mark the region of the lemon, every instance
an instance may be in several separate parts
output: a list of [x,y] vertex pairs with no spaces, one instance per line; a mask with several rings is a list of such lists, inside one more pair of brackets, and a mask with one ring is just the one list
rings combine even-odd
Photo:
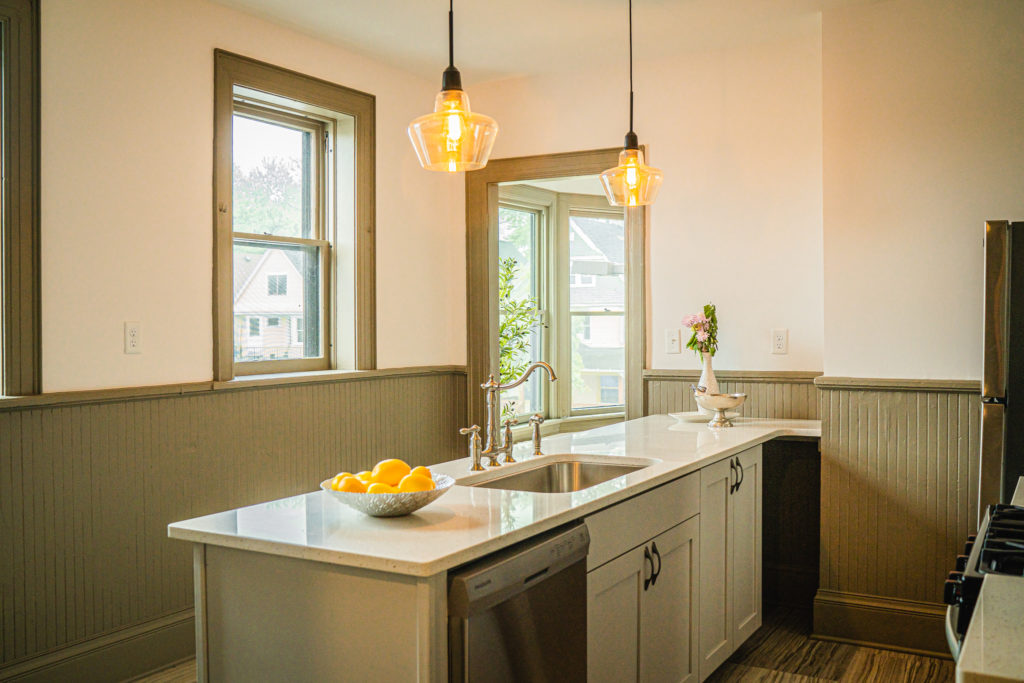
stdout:
[[399,491],[395,487],[384,483],[371,483],[367,490],[367,493],[373,494],[396,493]]
[[364,484],[368,485],[373,482],[372,477],[372,473],[369,471],[362,471],[353,476],[361,480]]
[[432,475],[429,469],[423,466],[417,466],[411,470],[410,474],[414,474],[422,476],[432,480]]
[[333,488],[338,491],[346,492],[367,493],[367,487],[365,483],[355,476],[350,475],[343,478],[338,485]]
[[398,492],[412,492],[434,490],[435,484],[432,478],[422,476],[414,471],[403,478],[398,485]]
[[411,470],[410,466],[402,460],[396,459],[389,459],[378,462],[372,472],[372,481],[376,483],[383,483],[393,487],[398,485],[402,478],[409,474]]

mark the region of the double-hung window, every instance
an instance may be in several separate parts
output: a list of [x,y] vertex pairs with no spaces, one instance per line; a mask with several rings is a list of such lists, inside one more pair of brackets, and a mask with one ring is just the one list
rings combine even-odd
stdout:
[[366,369],[374,366],[373,197],[373,150],[374,100],[370,95],[217,50],[215,58],[215,376],[226,380],[238,375],[335,369]]
[[[499,279],[499,363],[505,383],[534,360],[549,360],[561,376],[553,385],[537,374],[528,382],[502,396],[504,417],[514,413],[521,419],[538,412],[552,418],[623,413],[624,403],[626,301],[625,294],[625,227],[622,209],[609,206],[595,177],[593,194],[555,191],[543,183],[519,183],[499,185],[498,233]],[[537,312],[526,316],[528,331],[523,334],[524,309]]]

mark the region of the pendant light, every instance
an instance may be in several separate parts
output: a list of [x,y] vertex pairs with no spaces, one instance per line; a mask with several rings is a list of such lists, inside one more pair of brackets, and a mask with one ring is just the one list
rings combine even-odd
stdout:
[[453,0],[450,0],[449,19],[449,65],[442,75],[442,88],[435,100],[434,112],[415,119],[408,127],[408,133],[422,167],[429,170],[451,172],[471,171],[483,168],[486,164],[498,131],[496,120],[484,115],[471,113],[469,99],[462,87],[460,73],[454,65],[453,52]]
[[653,204],[663,179],[662,170],[645,165],[643,152],[639,147],[637,134],[633,131],[633,73],[632,24],[632,0],[629,0],[629,55],[630,95],[629,100],[630,128],[625,137],[624,149],[620,152],[618,165],[603,172],[600,176],[609,203],[616,206],[640,206]]

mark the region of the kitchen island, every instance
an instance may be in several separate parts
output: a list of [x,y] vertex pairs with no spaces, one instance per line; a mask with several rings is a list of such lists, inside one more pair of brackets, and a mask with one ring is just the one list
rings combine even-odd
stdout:
[[[579,520],[715,465],[778,437],[820,437],[819,421],[739,419],[734,428],[712,431],[703,423],[684,422],[668,416],[652,416],[583,432],[545,438],[544,453],[605,456],[609,459],[646,459],[651,465],[578,492],[553,494],[503,490],[463,485],[495,476],[491,473],[469,473],[467,458],[431,466],[431,470],[456,477],[456,485],[437,501],[405,518],[372,518],[350,509],[321,491],[170,524],[169,536],[195,544],[195,579],[198,668],[201,680],[230,678],[258,672],[268,679],[290,673],[304,679],[334,673],[346,678],[447,680],[447,571],[575,520]],[[530,443],[522,443],[513,452],[520,468],[531,462]],[[688,495],[701,496],[695,482]],[[400,452],[380,457],[404,457]]]

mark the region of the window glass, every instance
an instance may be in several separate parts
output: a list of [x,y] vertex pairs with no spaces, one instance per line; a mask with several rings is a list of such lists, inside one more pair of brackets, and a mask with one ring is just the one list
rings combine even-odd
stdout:
[[572,361],[571,404],[573,410],[622,405],[623,399],[620,388],[624,384],[625,362],[625,266],[624,223],[622,218],[570,212],[569,269],[570,275],[569,304],[572,327]]
[[[269,246],[265,243],[235,239],[234,255],[235,360],[241,362],[286,359],[316,358],[320,356],[320,335],[292,334],[290,329],[315,330],[321,325],[320,248],[286,245]],[[290,279],[296,286],[281,290],[261,283],[270,281],[270,277]],[[266,270],[289,272],[285,275],[266,276]],[[265,325],[260,329],[260,318],[265,318]]]
[[[499,335],[503,348],[501,355],[502,382],[506,383],[518,377],[530,363],[540,359],[542,346],[540,318],[540,269],[538,244],[540,239],[541,215],[539,211],[509,206],[499,206],[499,288],[506,280],[509,287],[499,302]],[[513,413],[522,416],[544,411],[540,375],[535,375],[526,383],[502,395],[503,417],[511,417]]]
[[233,118],[233,173],[232,177],[233,195],[232,223],[235,232],[309,238],[313,236],[313,169],[312,136],[309,131],[235,114]]

